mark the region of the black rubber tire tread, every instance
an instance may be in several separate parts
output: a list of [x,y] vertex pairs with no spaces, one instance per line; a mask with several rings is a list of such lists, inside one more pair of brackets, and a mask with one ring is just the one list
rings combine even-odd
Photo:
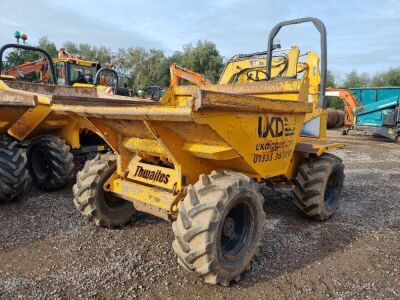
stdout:
[[84,168],[77,174],[77,179],[76,183],[73,187],[74,203],[81,214],[87,221],[101,227],[114,228],[123,226],[129,223],[134,219],[136,212],[132,203],[121,199],[123,202],[123,207],[115,209],[110,209],[105,206],[103,185],[106,181],[116,170],[116,156],[110,153],[105,154],[99,154],[93,159],[89,161],[86,161]]
[[[194,272],[207,283],[228,286],[232,280],[238,281],[243,271],[247,269],[264,235],[265,225],[265,214],[263,210],[264,197],[260,194],[258,185],[248,177],[236,172],[224,171],[214,171],[208,176],[203,174],[195,185],[189,185],[184,200],[178,203],[178,217],[172,226],[175,237],[172,246],[178,257],[178,263],[190,272]],[[217,229],[222,222],[221,218],[227,211],[235,196],[245,192],[251,195],[251,201],[255,208],[255,227],[251,247],[247,248],[246,254],[238,267],[233,271],[228,272],[218,257],[217,245],[220,241]]]
[[26,167],[26,158],[24,155],[22,150],[18,147],[18,142],[7,136],[2,136],[0,139],[0,203],[8,203],[16,200],[19,195],[23,192],[29,181],[28,171]]
[[[343,188],[344,176],[344,166],[340,158],[327,152],[319,157],[309,157],[306,162],[300,166],[297,176],[293,181],[294,187],[294,203],[299,213],[306,217],[321,221],[329,219],[336,211],[338,207],[341,194]],[[334,171],[338,177],[338,192],[333,205],[329,209],[325,204],[325,191],[328,179]]]
[[[73,179],[74,175],[73,171],[74,167],[73,156],[70,151],[70,146],[67,145],[65,141],[57,136],[51,135],[43,135],[33,139],[29,145],[27,154],[28,160],[28,169],[34,184],[39,188],[47,191],[60,189],[67,184]],[[41,149],[41,151],[45,152],[50,167],[45,178],[38,178],[35,173],[32,163],[32,155],[37,149]]]

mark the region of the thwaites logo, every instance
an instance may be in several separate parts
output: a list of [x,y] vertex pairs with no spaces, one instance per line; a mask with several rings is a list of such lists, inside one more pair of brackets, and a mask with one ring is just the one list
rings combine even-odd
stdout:
[[135,173],[134,176],[140,177],[145,179],[162,183],[167,184],[168,184],[170,178],[170,174],[166,174],[159,170],[155,171],[151,170],[147,170],[144,168],[138,165]]
[[261,138],[271,137],[276,138],[274,137],[290,136],[294,135],[295,129],[294,125],[291,127],[286,117],[281,117],[277,116],[267,117],[269,116],[264,117],[260,116],[258,120],[258,137]]

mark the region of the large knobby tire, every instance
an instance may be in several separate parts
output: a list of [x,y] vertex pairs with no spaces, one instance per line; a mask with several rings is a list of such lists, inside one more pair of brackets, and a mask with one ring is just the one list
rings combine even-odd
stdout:
[[71,181],[73,177],[73,171],[74,165],[73,160],[73,156],[70,151],[70,148],[63,139],[52,135],[43,135],[32,140],[28,148],[28,168],[34,184],[43,190],[55,190],[61,188]]
[[116,156],[110,153],[101,155],[99,154],[93,159],[86,162],[84,167],[77,175],[77,181],[73,188],[74,198],[74,203],[83,217],[88,221],[96,225],[111,228],[119,227],[127,224],[133,220],[136,212],[132,202],[118,198],[110,193],[105,192],[103,186],[105,183],[116,170]]
[[26,167],[26,159],[22,151],[18,146],[17,142],[10,138],[5,136],[0,137],[0,203],[6,203],[14,201],[23,191],[29,180],[29,176]]
[[326,220],[334,214],[338,208],[344,181],[344,167],[341,159],[334,155],[326,153],[318,157],[311,157],[307,159],[305,163],[300,166],[297,176],[293,181],[294,185],[294,203],[298,211],[303,215],[321,221]]
[[178,257],[178,263],[186,269],[199,275],[206,283],[227,286],[233,280],[238,281],[242,273],[250,264],[264,235],[265,225],[265,215],[263,209],[263,196],[259,193],[258,185],[249,178],[239,173],[231,172],[214,172],[209,176],[201,175],[198,182],[193,186],[189,185],[184,200],[178,204],[178,216],[172,227],[175,237],[173,248]]

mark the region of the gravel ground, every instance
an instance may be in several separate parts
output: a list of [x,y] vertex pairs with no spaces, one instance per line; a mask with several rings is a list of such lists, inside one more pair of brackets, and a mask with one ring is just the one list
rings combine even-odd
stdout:
[[332,139],[347,143],[346,149],[334,152],[344,160],[346,177],[341,207],[333,218],[323,223],[310,221],[297,215],[291,203],[292,197],[290,191],[274,191],[264,188],[267,228],[264,241],[250,268],[239,283],[227,288],[203,284],[200,280],[182,270],[177,264],[171,246],[173,234],[169,223],[146,215],[140,215],[136,223],[119,230],[109,230],[88,225],[81,218],[73,206],[71,187],[52,193],[43,193],[30,186],[21,200],[16,203],[0,206],[0,299],[47,299],[88,298],[99,299],[122,298],[126,299],[141,298],[162,299],[166,298],[261,299],[312,299],[331,298],[354,299],[400,299],[400,145],[365,136],[351,136],[343,137],[337,132],[330,132]]

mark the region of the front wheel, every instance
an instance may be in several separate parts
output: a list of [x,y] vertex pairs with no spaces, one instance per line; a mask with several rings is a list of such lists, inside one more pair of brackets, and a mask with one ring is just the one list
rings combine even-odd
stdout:
[[119,198],[109,192],[105,192],[103,186],[105,183],[115,171],[117,167],[116,160],[116,156],[111,154],[106,154],[102,155],[98,154],[94,159],[86,162],[84,168],[77,175],[77,181],[73,188],[74,198],[74,203],[81,214],[86,220],[96,225],[110,228],[119,227],[125,225],[131,221],[135,215],[136,211],[134,208],[133,203]]
[[194,272],[204,279],[205,283],[216,284],[227,286],[233,280],[238,281],[242,273],[249,265],[256,252],[258,246],[264,235],[265,219],[263,208],[263,197],[258,190],[257,184],[247,177],[241,174],[233,172],[213,172],[210,176],[201,175],[199,181],[193,186],[188,186],[186,198],[178,204],[179,215],[177,219],[173,224],[175,239],[173,243],[173,248],[178,257],[178,263],[189,271]]

